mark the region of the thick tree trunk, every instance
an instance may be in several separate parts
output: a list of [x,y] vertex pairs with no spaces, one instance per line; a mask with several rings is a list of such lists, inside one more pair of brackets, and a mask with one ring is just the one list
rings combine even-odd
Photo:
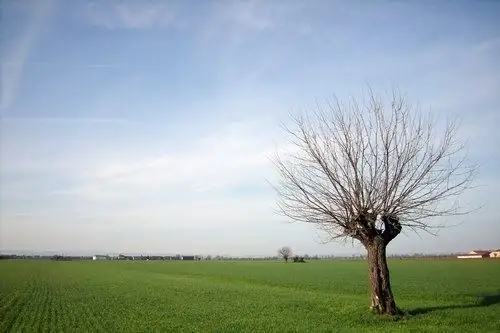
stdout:
[[369,243],[365,244],[368,255],[367,255],[369,267],[369,276],[371,284],[371,308],[381,314],[392,315],[396,315],[398,312],[392,292],[390,282],[389,270],[387,265],[386,250],[386,243],[382,237],[377,236]]

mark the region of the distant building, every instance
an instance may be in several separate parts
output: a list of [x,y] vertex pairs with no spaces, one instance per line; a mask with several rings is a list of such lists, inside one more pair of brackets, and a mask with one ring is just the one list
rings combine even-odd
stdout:
[[457,258],[462,259],[478,259],[491,257],[490,256],[491,251],[483,250],[474,250],[472,251],[471,251],[467,254],[462,255],[458,255]]
[[105,255],[94,255],[92,259],[95,260],[109,260],[110,258],[109,256]]
[[135,260],[135,257],[133,256],[129,256],[121,254],[119,254],[117,258],[119,260]]
[[495,249],[497,250],[492,250],[489,255],[491,259],[492,258],[496,258],[500,259],[500,249]]

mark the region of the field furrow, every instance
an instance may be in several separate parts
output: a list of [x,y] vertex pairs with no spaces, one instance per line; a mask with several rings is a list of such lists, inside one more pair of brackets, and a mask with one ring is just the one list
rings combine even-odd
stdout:
[[58,315],[64,315],[58,312],[59,304],[59,296],[57,292],[56,288],[52,288],[52,283],[49,283],[47,288],[48,292],[48,301],[47,308],[45,313],[47,325],[44,329],[45,332],[60,332],[58,322]]
[[71,311],[79,317],[77,321],[82,328],[89,331],[94,332],[103,332],[100,322],[99,307],[99,301],[93,296],[89,297],[89,296],[85,294],[85,290],[81,290],[77,292],[84,297],[77,303],[73,304]]
[[43,281],[34,278],[33,281],[34,288],[32,290],[29,294],[29,298],[27,299],[26,306],[21,314],[23,320],[17,324],[15,328],[24,331],[38,331],[44,324],[44,319],[42,314],[44,305],[43,303],[44,285]]
[[65,323],[68,322],[72,322],[70,315],[64,308],[64,302],[65,298],[64,295],[63,288],[53,289],[53,303],[51,309],[52,309],[51,313],[52,327],[54,327],[57,332],[67,332],[71,330],[66,330]]
[[3,322],[4,320],[8,315],[10,311],[16,311],[15,309],[20,299],[20,297],[18,293],[14,291],[14,292],[8,294],[2,295],[1,300],[2,300],[2,304],[0,306],[0,322]]
[[72,285],[67,285],[65,289],[61,293],[61,297],[63,300],[61,303],[62,310],[62,314],[64,314],[64,319],[61,325],[62,327],[62,332],[76,332],[85,331],[85,326],[82,326],[82,316],[80,312],[81,305],[79,301],[71,296],[75,294],[75,290]]
[[11,299],[11,300],[7,306],[2,307],[2,311],[0,314],[0,332],[11,332],[13,326],[22,311],[24,304],[24,296],[16,293]]
[[305,265],[287,264],[272,262],[97,262],[0,261],[0,332],[280,332],[473,332],[498,332],[500,307],[500,261],[413,260],[391,261],[390,266],[396,300],[406,315],[398,320],[378,317],[366,310],[369,304],[368,285],[365,261],[312,261]]

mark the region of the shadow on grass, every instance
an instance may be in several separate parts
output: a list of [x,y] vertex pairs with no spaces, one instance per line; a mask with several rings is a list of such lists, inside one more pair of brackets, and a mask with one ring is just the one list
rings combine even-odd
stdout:
[[486,307],[498,304],[500,304],[500,291],[494,294],[480,295],[473,295],[479,297],[479,301],[475,303],[471,304],[461,304],[440,306],[436,306],[416,308],[407,311],[407,314],[412,315],[419,315],[426,314],[432,312],[444,310],[457,309],[473,308]]

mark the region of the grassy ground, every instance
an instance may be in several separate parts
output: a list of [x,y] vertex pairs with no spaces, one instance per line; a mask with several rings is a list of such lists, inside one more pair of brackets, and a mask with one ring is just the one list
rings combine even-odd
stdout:
[[393,288],[398,304],[408,315],[398,320],[375,316],[368,311],[368,288],[366,263],[362,261],[315,261],[304,264],[268,262],[101,262],[0,261],[0,332],[165,332],[169,331],[190,332],[462,332],[500,332],[500,260],[392,260],[390,265]]

